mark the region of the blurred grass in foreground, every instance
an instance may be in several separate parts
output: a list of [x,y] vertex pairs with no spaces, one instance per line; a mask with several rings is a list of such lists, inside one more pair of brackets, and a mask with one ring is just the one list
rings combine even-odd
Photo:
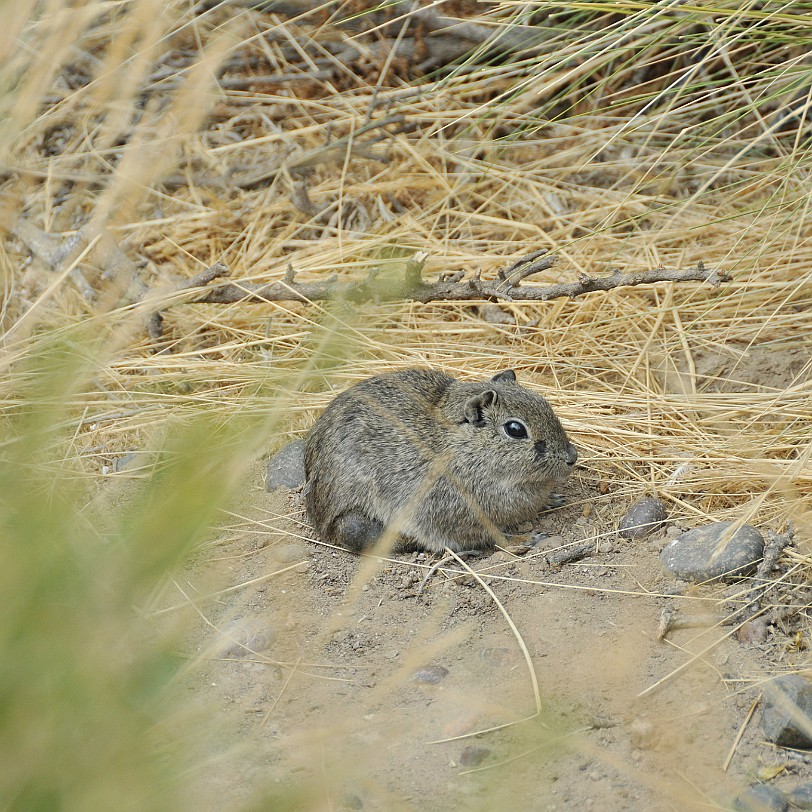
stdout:
[[164,723],[172,713],[173,692],[167,688],[181,661],[172,652],[175,640],[157,636],[136,610],[191,549],[214,520],[218,506],[229,496],[241,467],[236,451],[245,421],[217,422],[202,415],[170,433],[158,453],[154,474],[125,501],[115,501],[115,489],[96,495],[67,459],[76,421],[68,406],[91,378],[93,359],[81,345],[39,339],[38,349],[20,364],[14,396],[19,405],[5,417],[4,465],[0,469],[2,561],[0,580],[4,606],[0,618],[0,714],[0,761],[0,795],[12,810],[179,809],[180,797],[176,782],[182,762]]

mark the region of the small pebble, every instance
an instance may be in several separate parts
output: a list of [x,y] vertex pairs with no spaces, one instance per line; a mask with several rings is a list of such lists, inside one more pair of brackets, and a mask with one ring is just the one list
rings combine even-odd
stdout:
[[254,652],[259,653],[269,649],[276,638],[276,631],[265,622],[257,618],[244,618],[230,621],[223,626],[218,641],[218,656],[225,658],[240,657],[250,657]]
[[304,485],[305,479],[304,456],[304,440],[299,439],[291,442],[282,447],[270,460],[268,464],[265,486],[268,492],[281,488],[294,489]]
[[439,684],[449,673],[448,669],[441,666],[426,666],[413,672],[412,680],[420,684]]
[[790,803],[795,807],[804,810],[812,810],[812,783],[806,783],[795,787],[795,788],[789,791],[788,795]]
[[345,793],[343,800],[343,807],[346,809],[356,811],[363,808],[363,802],[359,796],[353,793]]
[[773,787],[761,784],[757,784],[751,787],[737,797],[734,802],[733,807],[736,812],[785,812],[788,807],[787,797],[780,791]]
[[491,750],[485,747],[471,745],[464,748],[460,755],[459,760],[460,765],[468,767],[478,767],[484,760],[490,756]]
[[140,454],[137,452],[129,452],[116,459],[113,465],[113,469],[115,472],[119,472],[140,467],[146,461],[146,455]]
[[462,711],[459,715],[451,719],[444,724],[441,731],[441,735],[445,738],[452,738],[468,734],[481,727],[481,721],[476,714],[466,711]]
[[599,713],[592,716],[590,720],[590,728],[596,730],[602,730],[614,728],[617,724],[613,717],[606,714]]
[[479,306],[479,312],[480,318],[489,323],[511,325],[515,325],[515,318],[509,313],[503,310],[499,305],[493,303],[489,303]]
[[632,745],[635,749],[640,750],[651,749],[656,745],[659,737],[654,726],[649,720],[638,718],[633,720],[629,727],[629,733]]
[[746,622],[736,631],[735,636],[740,642],[750,644],[756,644],[766,641],[768,634],[768,626],[766,622],[763,618],[756,618]]
[[797,674],[789,674],[778,678],[765,685],[762,716],[762,728],[767,739],[780,746],[798,748],[812,748],[812,683]]
[[624,538],[631,539],[645,537],[660,528],[667,517],[666,505],[660,500],[655,498],[645,498],[638,501],[631,506],[620,520],[618,527],[618,534]]
[[750,525],[743,525],[721,546],[721,541],[733,522],[720,522],[703,526],[682,534],[671,542],[661,553],[661,563],[665,570],[679,578],[699,582],[727,576],[739,576],[753,571],[763,556],[764,540],[760,532]]
[[293,543],[275,546],[271,550],[271,554],[275,561],[285,564],[297,561],[307,558],[306,551],[304,545]]
[[513,649],[506,647],[491,647],[489,648],[484,648],[480,650],[480,659],[497,667],[503,668],[512,666],[518,662],[518,653]]
[[613,550],[613,545],[611,541],[607,540],[603,540],[596,544],[596,551],[599,553],[611,553]]

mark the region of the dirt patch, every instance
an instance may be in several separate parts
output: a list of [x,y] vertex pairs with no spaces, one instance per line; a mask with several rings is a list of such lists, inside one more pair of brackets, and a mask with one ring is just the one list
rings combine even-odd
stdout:
[[[756,643],[740,643],[720,624],[719,588],[687,590],[663,577],[657,554],[675,531],[667,527],[642,542],[621,540],[614,531],[624,507],[576,477],[570,487],[568,505],[541,518],[537,527],[550,537],[521,558],[502,551],[472,562],[503,607],[503,612],[481,584],[452,561],[419,590],[424,574],[435,559],[419,553],[385,559],[359,558],[314,542],[296,500],[255,489],[247,500],[241,523],[188,573],[192,583],[214,570],[231,590],[209,605],[187,653],[194,661],[187,687],[210,731],[198,744],[218,767],[201,777],[200,808],[232,809],[264,786],[270,799],[334,809],[493,808],[495,804],[541,809],[672,810],[722,808],[767,765],[781,763],[789,776],[809,768],[806,754],[772,748],[761,741],[757,715],[750,719],[725,772],[724,767],[758,692],[758,682],[782,656],[782,667],[803,661],[804,652],[790,653],[781,630]],[[568,545],[594,539],[596,553],[558,569],[545,563],[544,547]],[[656,636],[661,610],[677,603],[684,626],[661,641]],[[263,466],[257,465],[252,481],[262,483]],[[536,683],[516,633],[521,635]]]

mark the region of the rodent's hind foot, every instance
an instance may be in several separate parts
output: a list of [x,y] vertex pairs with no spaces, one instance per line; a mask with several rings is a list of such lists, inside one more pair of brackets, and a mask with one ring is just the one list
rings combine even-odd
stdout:
[[521,557],[525,555],[535,548],[538,544],[550,535],[545,532],[536,530],[525,534],[516,534],[505,536],[510,544],[504,548],[513,555]]
[[373,546],[379,539],[383,533],[384,527],[382,523],[359,512],[351,511],[339,515],[333,522],[330,535],[337,545],[356,553]]

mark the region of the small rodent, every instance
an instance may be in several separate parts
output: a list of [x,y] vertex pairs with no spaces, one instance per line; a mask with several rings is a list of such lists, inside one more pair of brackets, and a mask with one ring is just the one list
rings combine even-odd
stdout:
[[309,517],[323,540],[357,552],[376,543],[386,530],[395,534],[394,549],[440,551],[447,547],[455,551],[489,549],[504,538],[504,531],[538,516],[550,503],[553,488],[570,474],[578,455],[546,399],[519,386],[512,370],[500,372],[487,382],[462,382],[437,371],[416,368],[370,377],[338,395],[320,416],[305,440],[306,506]]

